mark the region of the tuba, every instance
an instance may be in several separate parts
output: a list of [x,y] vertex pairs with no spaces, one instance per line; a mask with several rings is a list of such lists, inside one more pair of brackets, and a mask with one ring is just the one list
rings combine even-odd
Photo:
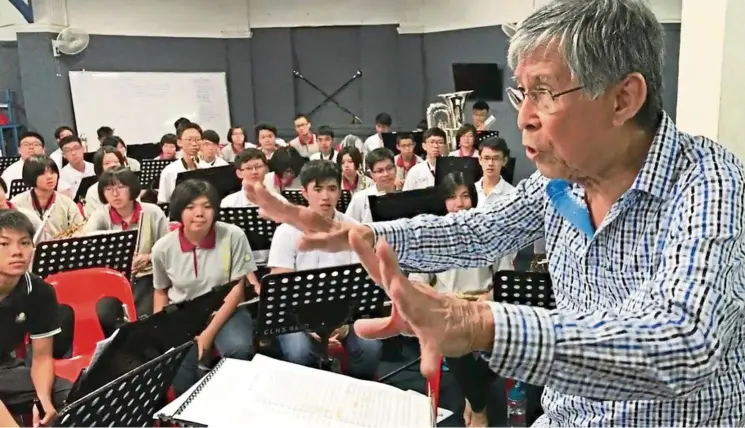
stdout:
[[455,140],[455,136],[458,130],[465,122],[465,104],[467,96],[473,91],[463,91],[459,92],[449,93],[439,95],[445,102],[431,103],[426,111],[427,124],[428,128],[438,127],[446,133],[449,146],[454,151],[457,145]]

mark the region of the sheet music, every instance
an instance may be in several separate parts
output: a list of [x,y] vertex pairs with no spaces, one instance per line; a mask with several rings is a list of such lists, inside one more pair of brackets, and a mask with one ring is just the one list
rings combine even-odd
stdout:
[[215,426],[242,423],[275,425],[280,422],[289,424],[325,428],[374,427],[387,426],[432,427],[432,418],[429,398],[418,394],[412,394],[388,385],[358,380],[347,376],[305,367],[257,355],[252,362],[248,362],[228,359],[183,412],[175,417],[180,420]]
[[98,342],[97,343],[92,357],[89,363],[88,368],[93,367],[94,365],[108,346],[109,346],[116,336],[120,330],[117,329],[111,336]]

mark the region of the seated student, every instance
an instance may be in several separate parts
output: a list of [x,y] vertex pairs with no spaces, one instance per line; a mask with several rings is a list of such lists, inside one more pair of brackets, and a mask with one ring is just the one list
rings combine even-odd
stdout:
[[439,128],[431,128],[423,133],[423,148],[427,155],[426,162],[422,162],[412,167],[406,177],[403,187],[403,191],[422,189],[434,186],[435,182],[435,173],[436,161],[447,148],[446,143],[446,135],[444,131]]
[[465,124],[458,129],[455,137],[460,149],[450,152],[449,156],[458,157],[478,157],[479,153],[475,146],[477,131],[473,125],[469,124]]
[[399,133],[397,135],[396,146],[399,152],[399,154],[395,156],[394,161],[397,169],[396,186],[397,189],[402,189],[404,183],[408,172],[417,164],[423,162],[422,158],[415,154],[415,150],[416,144],[412,134],[408,133]]
[[[49,425],[69,392],[72,385],[66,380],[54,376],[53,346],[54,336],[60,333],[59,308],[53,287],[34,274],[28,273],[34,249],[33,239],[34,231],[27,217],[14,210],[2,210],[0,214],[0,332],[0,402],[14,415],[30,414],[34,401],[37,397],[46,415],[41,421],[41,425]],[[14,350],[23,345],[28,334],[31,342],[31,359],[30,368],[14,355]],[[52,165],[56,165],[51,159],[47,158]]]
[[56,163],[45,155],[40,155],[29,158],[24,165],[23,172],[23,181],[30,189],[14,197],[11,201],[15,206],[33,212],[36,217],[43,222],[44,217],[48,215],[48,219],[40,235],[40,241],[46,241],[59,238],[61,234],[73,231],[83,224],[85,220],[78,207],[70,197],[55,191],[59,175]]
[[103,144],[103,143],[106,138],[113,137],[114,133],[114,129],[108,126],[103,126],[99,128],[98,128],[96,133],[99,143]]
[[373,150],[367,155],[365,164],[367,165],[374,184],[364,190],[358,192],[352,196],[351,200],[346,212],[347,216],[361,223],[369,223],[373,222],[372,215],[370,208],[369,196],[377,196],[396,191],[396,168],[394,164],[394,155],[389,149],[382,147]]
[[18,180],[22,180],[22,172],[24,163],[32,156],[37,155],[43,155],[45,146],[43,137],[38,133],[29,131],[20,135],[19,150],[20,159],[9,166],[5,169],[0,177],[5,181],[9,189],[13,181]]
[[8,188],[5,182],[0,177],[0,209],[14,209],[22,213],[28,217],[31,222],[35,232],[38,230],[42,223],[40,219],[36,215],[33,211],[23,208],[16,207],[12,202],[7,199]]
[[316,137],[311,130],[312,126],[308,116],[304,114],[297,114],[294,121],[294,126],[297,136],[289,142],[289,147],[295,148],[302,157],[309,159],[312,154],[318,152],[318,147]]
[[498,137],[494,137],[482,141],[479,148],[479,163],[482,169],[483,175],[481,179],[475,183],[476,189],[478,193],[478,207],[482,207],[495,199],[500,195],[507,193],[515,189],[513,186],[501,177],[501,171],[509,159],[509,150],[504,139]]
[[152,249],[153,284],[155,289],[153,313],[158,313],[167,305],[193,299],[209,292],[215,287],[236,280],[240,280],[229,294],[204,331],[200,333],[193,351],[187,355],[173,382],[173,387],[178,396],[200,379],[202,361],[211,357],[213,345],[223,358],[250,359],[254,353],[253,342],[253,328],[251,316],[247,311],[235,309],[244,299],[244,287],[247,275],[256,270],[249,243],[243,231],[237,226],[217,221],[217,212],[220,200],[217,192],[209,183],[199,180],[188,180],[176,186],[170,205],[170,216],[181,224],[180,228],[169,233],[155,243]]
[[389,132],[392,125],[392,119],[389,113],[382,112],[375,116],[375,125],[376,133],[368,137],[363,144],[363,155],[366,157],[371,151],[384,146],[382,134]]
[[239,126],[232,126],[227,133],[227,140],[228,144],[221,149],[221,156],[227,163],[234,163],[236,156],[243,152],[246,148],[252,148],[256,147],[255,145],[246,141],[246,134],[244,128]]
[[160,140],[159,144],[160,150],[160,155],[154,159],[156,160],[175,160],[177,157],[178,148],[177,143],[177,138],[175,134],[168,133],[163,135]]
[[139,247],[133,261],[132,272],[135,277],[132,287],[138,317],[152,314],[153,306],[153,282],[151,258],[151,251],[154,244],[168,233],[168,220],[162,210],[157,205],[136,201],[141,189],[138,177],[134,172],[123,166],[108,169],[102,173],[97,187],[99,196],[107,204],[90,216],[84,228],[86,234],[105,231],[140,230]]
[[331,160],[332,162],[336,162],[338,152],[334,150],[334,132],[332,128],[324,125],[320,127],[316,135],[317,142],[319,151],[310,156],[310,160],[316,160],[320,159],[325,160]]
[[64,158],[69,163],[60,171],[59,180],[57,191],[71,198],[75,197],[79,186],[83,178],[95,175],[95,171],[92,163],[85,161],[84,157],[85,149],[79,137],[72,135],[61,139],[60,144]]
[[121,154],[124,157],[125,161],[124,165],[134,172],[139,172],[141,167],[139,161],[133,158],[127,157],[127,145],[121,137],[115,135],[111,137],[117,142],[116,148]]
[[[357,255],[352,250],[332,253],[321,251],[313,251],[305,252],[297,250],[297,244],[302,235],[301,231],[288,224],[280,224],[273,237],[268,264],[272,274],[307,270],[358,263]],[[355,221],[335,209],[340,193],[340,173],[337,165],[329,161],[315,160],[307,163],[300,172],[303,196],[307,199],[310,209],[330,218],[348,222]],[[346,348],[350,358],[348,371],[351,376],[364,379],[373,379],[377,371],[381,356],[382,345],[380,341],[362,339],[355,334],[352,328],[342,328],[336,339]],[[278,336],[278,340],[284,356],[290,362],[307,366],[314,366],[318,363],[320,342],[306,332],[297,332]]]
[[200,146],[198,166],[200,169],[223,166],[227,166],[229,163],[217,155],[220,153],[220,148],[219,144],[220,140],[219,135],[213,130],[204,130]]
[[59,170],[63,168],[63,161],[62,152],[59,146],[61,140],[66,137],[75,134],[71,127],[63,125],[57,128],[54,133],[54,137],[57,143],[58,148],[50,154],[50,158],[56,162]]
[[373,184],[371,179],[366,176],[362,173],[362,168],[363,160],[361,152],[355,146],[345,146],[339,151],[336,162],[341,170],[342,178],[342,190],[350,191],[353,194],[369,187]]
[[[486,404],[489,387],[496,377],[490,370],[486,361],[473,353],[457,358],[448,358],[447,363],[466,399],[466,408],[464,418],[468,427],[488,427]],[[479,268],[455,269],[436,274],[410,274],[408,279],[430,284],[440,293],[469,295],[469,297],[487,299],[492,285],[493,274],[501,270],[513,270],[513,254],[502,258],[496,265]],[[447,175],[441,184],[440,189],[446,202],[447,212],[452,213],[472,208],[477,200],[476,188],[466,180],[462,172],[455,172]]]
[[277,150],[268,162],[270,172],[265,179],[270,181],[274,189],[280,192],[286,190],[300,190],[302,187],[298,178],[300,170],[307,159],[303,158],[293,147],[282,147]]
[[162,170],[159,181],[158,194],[158,203],[168,203],[175,186],[178,174],[182,172],[198,169],[198,155],[203,134],[201,127],[197,124],[193,123],[189,123],[180,125],[177,134],[178,144],[183,154],[182,158],[171,163]]
[[265,155],[268,161],[270,161],[277,150],[281,147],[277,142],[277,130],[275,126],[268,123],[259,123],[255,128],[255,137],[256,145]]
[[87,218],[90,218],[92,214],[98,210],[103,208],[104,204],[100,199],[99,195],[100,177],[104,171],[124,165],[125,160],[123,155],[116,149],[110,146],[102,146],[96,152],[93,158],[93,162],[95,173],[99,178],[99,182],[89,187],[86,193],[84,201],[84,212]]

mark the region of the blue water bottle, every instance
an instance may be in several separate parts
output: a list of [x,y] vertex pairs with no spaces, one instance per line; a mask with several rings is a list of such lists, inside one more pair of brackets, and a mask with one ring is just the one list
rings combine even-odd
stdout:
[[510,427],[526,427],[526,411],[527,399],[522,384],[518,380],[510,390],[508,394],[507,412],[509,424]]

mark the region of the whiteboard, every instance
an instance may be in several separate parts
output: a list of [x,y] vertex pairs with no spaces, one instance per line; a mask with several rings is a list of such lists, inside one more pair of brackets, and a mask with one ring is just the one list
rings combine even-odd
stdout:
[[95,131],[102,126],[109,126],[128,144],[141,144],[159,141],[163,134],[174,133],[174,122],[181,116],[197,123],[204,129],[213,129],[221,135],[227,132],[230,126],[230,117],[225,73],[133,72],[105,72],[71,71],[69,75],[71,93],[77,132],[87,138],[88,150],[95,150],[99,146]]

